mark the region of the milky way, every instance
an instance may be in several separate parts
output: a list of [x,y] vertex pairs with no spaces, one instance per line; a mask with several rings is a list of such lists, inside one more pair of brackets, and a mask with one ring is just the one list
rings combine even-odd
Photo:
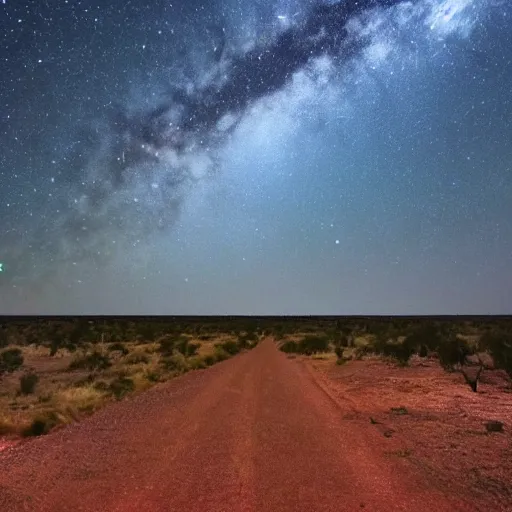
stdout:
[[[508,285],[496,277],[511,248],[509,207],[506,202],[510,173],[507,128],[510,41],[503,30],[511,13],[503,2],[486,0],[374,0],[333,2],[295,1],[242,3],[219,1],[215,3],[119,3],[105,8],[94,0],[75,7],[49,2],[35,8],[7,2],[2,7],[6,27],[2,60],[8,64],[8,79],[2,85],[2,168],[0,262],[0,312],[261,313],[433,312],[440,304],[436,297],[451,297],[442,307],[451,312],[502,312],[510,295]],[[461,264],[447,294],[442,276],[458,258]],[[486,282],[493,301],[466,298]],[[471,260],[459,252],[477,246]],[[271,287],[276,300],[263,305]],[[126,300],[126,292],[140,296]]]

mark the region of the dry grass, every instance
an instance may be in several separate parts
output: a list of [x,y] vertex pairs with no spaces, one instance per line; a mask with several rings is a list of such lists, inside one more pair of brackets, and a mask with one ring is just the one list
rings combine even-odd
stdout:
[[[201,340],[197,337],[187,336],[191,343],[201,343],[197,355],[187,358],[178,352],[169,357],[162,356],[159,351],[160,344],[158,341],[147,343],[132,341],[123,341],[122,345],[128,350],[127,354],[109,350],[112,343],[81,343],[75,352],[60,348],[54,356],[50,356],[50,348],[32,345],[19,346],[23,353],[24,363],[22,369],[0,377],[0,436],[12,436],[25,431],[37,419],[52,417],[50,428],[61,423],[68,423],[97,410],[109,402],[123,397],[127,392],[143,392],[158,382],[162,382],[189,370],[207,368],[206,359],[215,355],[215,343],[237,339],[237,337],[220,333],[207,340]],[[80,369],[70,370],[69,366],[74,361],[89,355],[95,352],[107,357],[112,366],[102,369]],[[33,394],[20,395],[20,377],[29,371],[34,372],[39,378]],[[119,395],[119,380],[129,379],[129,389]]]
[[100,407],[105,400],[106,394],[97,390],[91,385],[86,386],[76,387],[65,389],[56,393],[53,398],[53,402],[56,408],[61,408],[65,410],[75,410],[79,412],[92,412]]

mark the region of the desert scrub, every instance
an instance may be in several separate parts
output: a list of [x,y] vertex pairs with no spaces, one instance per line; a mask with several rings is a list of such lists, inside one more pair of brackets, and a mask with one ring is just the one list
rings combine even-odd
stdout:
[[105,392],[98,390],[94,385],[90,384],[86,386],[64,389],[55,394],[53,401],[55,406],[63,410],[85,412],[91,412],[97,409],[103,402],[105,398]]
[[161,363],[165,370],[175,372],[182,373],[188,371],[189,367],[187,361],[185,357],[182,353],[178,352],[170,356],[161,359]]
[[40,436],[48,433],[51,429],[55,427],[58,423],[56,416],[50,415],[41,415],[34,419],[31,424],[22,430],[22,435],[25,437],[31,437]]
[[112,382],[109,387],[110,392],[119,400],[129,393],[135,391],[135,385],[134,380],[123,376],[121,376]]
[[34,393],[37,384],[40,378],[34,373],[30,372],[25,374],[20,377],[20,393],[26,395]]
[[281,345],[280,350],[286,353],[299,353],[299,347],[296,341],[287,341]]
[[196,370],[197,369],[203,369],[207,367],[208,366],[206,362],[205,361],[205,357],[196,356],[189,359],[188,362],[190,369]]
[[215,362],[220,362],[225,360],[229,358],[230,354],[223,348],[219,346],[217,346],[216,348],[215,346],[214,354]]
[[112,365],[108,357],[109,356],[104,355],[97,351],[95,351],[92,353],[84,356],[78,357],[71,362],[69,366],[69,370],[86,369],[90,371],[107,369]]
[[189,357],[197,355],[197,352],[200,347],[200,343],[193,343],[188,341],[190,340],[184,338],[176,344],[175,347],[180,353],[187,357]]
[[480,344],[481,347],[490,353],[497,368],[503,369],[512,379],[512,332],[497,331],[495,332],[490,332],[486,333],[481,337]]
[[13,372],[22,366],[24,361],[23,357],[22,352],[19,348],[12,348],[2,351],[0,354],[0,374]]
[[407,338],[402,341],[397,340],[389,341],[385,335],[378,335],[375,340],[372,347],[375,353],[394,359],[400,366],[406,366],[410,358],[413,354],[415,350],[413,344],[409,342]]
[[286,353],[295,353],[308,355],[312,355],[321,352],[325,352],[329,351],[329,340],[327,336],[321,335],[316,336],[314,335],[307,335],[299,342],[290,340],[281,345],[280,350]]
[[0,415],[0,435],[7,435],[16,432],[16,428],[14,423],[10,417],[4,415]]
[[119,352],[123,355],[128,355],[129,351],[125,346],[123,343],[117,342],[108,346],[108,351],[113,352]]
[[124,362],[128,364],[133,365],[142,363],[147,364],[150,362],[150,357],[147,353],[139,351],[136,351],[129,354],[124,358]]
[[238,353],[240,351],[240,347],[238,343],[235,341],[229,340],[221,343],[217,343],[214,345],[216,349],[218,348],[226,352],[230,355],[234,355]]

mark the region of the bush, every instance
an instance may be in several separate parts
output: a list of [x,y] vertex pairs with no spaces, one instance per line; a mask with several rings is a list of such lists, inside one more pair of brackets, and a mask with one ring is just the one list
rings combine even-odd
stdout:
[[109,384],[107,382],[103,381],[96,381],[93,386],[95,390],[102,392],[107,392],[110,388]]
[[449,371],[453,371],[457,365],[462,366],[465,362],[467,357],[473,353],[466,341],[459,339],[452,335],[453,336],[448,336],[438,345],[437,350],[439,360],[444,369]]
[[504,332],[495,332],[493,333],[487,333],[483,335],[480,341],[480,345],[483,349],[488,350],[491,355],[496,366],[497,367],[507,372],[507,374],[512,378],[512,333]]
[[163,356],[168,356],[172,355],[173,352],[176,344],[176,338],[166,335],[162,340],[161,338],[160,344],[158,350]]
[[335,339],[334,343],[336,347],[343,347],[345,348],[349,346],[349,340],[348,336],[342,333],[343,334],[338,334]]
[[378,354],[395,359],[400,365],[406,365],[414,352],[414,348],[407,338],[402,342],[389,342],[384,335],[379,335],[373,345],[374,350]]
[[150,371],[146,373],[145,374],[145,378],[149,381],[155,383],[160,381],[161,379],[161,374],[155,371]]
[[187,361],[185,357],[182,353],[176,353],[171,356],[161,359],[161,363],[166,370],[169,371],[186,372],[189,368]]
[[20,392],[25,395],[34,393],[37,384],[40,378],[34,373],[27,373],[20,377]]
[[465,340],[458,339],[455,335],[449,334],[437,349],[439,360],[441,364],[446,371],[457,371],[461,373],[473,392],[477,391],[478,382],[484,367],[483,362],[479,359],[480,366],[474,375],[470,375],[465,367],[467,361],[467,357],[475,353]]
[[318,336],[308,335],[303,338],[299,344],[299,351],[304,354],[311,355],[320,352],[325,352],[329,350],[329,341],[327,336]]
[[215,362],[220,362],[225,360],[229,358],[230,354],[223,349],[225,348],[219,347],[215,347],[214,358],[215,356]]
[[133,380],[125,377],[120,377],[114,381],[110,384],[109,389],[114,396],[119,400],[123,398],[127,394],[134,391],[135,387]]
[[22,431],[22,435],[25,437],[40,436],[46,434],[59,423],[58,419],[57,414],[52,412],[45,415],[40,416],[34,419],[30,426],[29,426]]
[[197,355],[198,350],[202,344],[198,343],[194,343],[188,341],[188,340],[184,340],[178,344],[177,349],[186,357],[191,357]]
[[149,363],[150,359],[149,355],[145,353],[141,352],[133,352],[128,355],[124,360],[126,363],[132,365],[142,363],[146,364]]
[[108,349],[110,352],[114,352],[116,351],[120,352],[124,355],[126,355],[130,352],[129,351],[125,346],[123,343],[117,342],[112,344],[108,347]]
[[214,354],[208,354],[203,359],[206,366],[211,366],[217,362],[216,358]]
[[52,341],[50,347],[50,351],[49,355],[52,357],[56,355],[60,346],[60,345],[58,342],[54,341]]
[[215,347],[221,349],[230,355],[235,355],[240,352],[240,347],[238,343],[230,340],[231,341],[226,341],[222,343],[215,344]]
[[154,341],[157,336],[158,332],[160,328],[157,324],[151,323],[142,323],[137,326],[137,331],[140,337],[144,341]]
[[294,341],[288,341],[281,345],[280,350],[286,353],[299,353],[299,348],[298,344]]
[[189,360],[188,362],[190,369],[196,370],[199,369],[203,369],[207,367],[208,366],[205,361],[205,358],[199,357],[194,357],[190,359]]
[[0,326],[0,348],[2,348],[6,347],[9,343],[9,338],[5,330]]
[[22,366],[24,361],[21,349],[15,348],[4,350],[4,351],[0,353],[0,374],[13,372]]
[[338,359],[339,360],[343,358],[344,350],[343,346],[339,345],[338,345],[336,346],[335,347],[335,353]]
[[78,358],[71,362],[69,366],[69,370],[86,369],[90,371],[107,369],[111,366],[111,362],[107,356],[100,353],[100,352],[95,351],[88,355]]

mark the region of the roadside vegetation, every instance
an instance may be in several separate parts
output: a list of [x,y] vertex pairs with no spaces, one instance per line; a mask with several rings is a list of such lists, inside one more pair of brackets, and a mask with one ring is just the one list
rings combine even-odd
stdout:
[[84,416],[92,413],[111,401],[121,400],[130,394],[143,391],[154,385],[193,370],[201,370],[256,346],[263,334],[258,325],[252,321],[222,322],[215,319],[211,321],[154,319],[52,319],[20,319],[4,320],[0,327],[0,435],[36,436],[45,434],[57,426],[79,420]]
[[446,371],[460,373],[469,387],[476,392],[481,378],[488,368],[497,368],[512,379],[512,318],[461,318],[353,317],[347,318],[325,317],[278,317],[254,318],[232,317],[208,318],[147,318],[2,319],[0,326],[0,435],[41,435],[59,425],[75,421],[114,400],[119,400],[189,371],[204,369],[255,346],[261,338],[270,336],[289,357],[305,356],[317,359],[328,359],[339,365],[353,361],[376,356],[394,365],[407,366],[413,360],[437,360]]
[[340,365],[352,360],[378,356],[391,363],[401,366],[407,366],[413,357],[419,358],[436,359],[446,372],[459,372],[472,391],[477,392],[480,379],[486,369],[496,368],[505,372],[512,379],[512,318],[490,319],[417,318],[346,318],[348,319],[325,320],[316,325],[316,331],[313,335],[307,322],[292,324],[282,323],[273,330],[280,350],[288,354],[301,354],[318,358],[318,354],[332,354],[335,358],[336,364]]

